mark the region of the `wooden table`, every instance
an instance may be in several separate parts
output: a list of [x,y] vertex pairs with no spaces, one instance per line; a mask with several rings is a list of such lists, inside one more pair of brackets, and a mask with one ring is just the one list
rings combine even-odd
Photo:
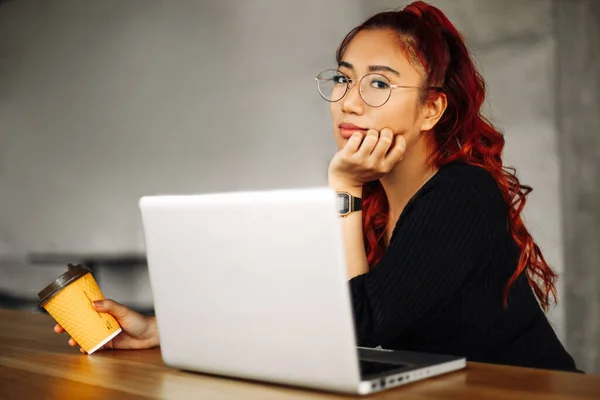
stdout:
[[[334,399],[353,398],[319,392],[184,372],[166,367],[163,363],[158,349],[139,351],[101,351],[90,356],[81,354],[77,349],[68,346],[66,335],[56,335],[52,330],[54,322],[48,315],[0,309],[0,399],[7,399],[163,399],[279,399]],[[600,399],[600,376],[555,372],[472,363],[465,370],[397,388],[368,397],[380,399],[502,399],[531,400]]]

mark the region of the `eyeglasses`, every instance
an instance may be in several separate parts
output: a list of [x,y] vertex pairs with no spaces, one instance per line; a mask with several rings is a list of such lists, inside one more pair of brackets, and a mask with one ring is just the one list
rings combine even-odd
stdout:
[[[388,101],[391,95],[391,91],[398,88],[415,89],[423,89],[422,87],[397,85],[392,85],[388,78],[380,74],[374,73],[369,73],[361,78],[359,84],[359,92],[361,97],[366,104],[372,107],[381,107]],[[318,90],[322,98],[329,102],[335,102],[340,101],[356,82],[337,70],[333,69],[329,69],[322,72],[315,78]],[[432,87],[428,88],[442,91],[440,87]]]

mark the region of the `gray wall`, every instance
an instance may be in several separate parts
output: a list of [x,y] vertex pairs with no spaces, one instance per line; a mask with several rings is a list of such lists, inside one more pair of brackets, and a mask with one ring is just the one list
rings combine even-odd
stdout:
[[[333,64],[333,50],[343,34],[359,20],[360,4],[342,1],[292,3],[275,1],[75,1],[42,2],[23,0],[8,3],[3,13],[4,52],[0,72],[3,79],[2,133],[4,144],[0,204],[11,213],[1,213],[2,246],[20,250],[97,251],[143,250],[136,201],[145,194],[306,185],[326,183],[326,165],[334,148],[326,106],[316,92],[313,77],[323,68]],[[330,14],[336,13],[338,23],[331,24]],[[310,21],[316,28],[305,29]]]
[[566,292],[565,301],[567,305],[566,325],[568,345],[584,370],[600,373],[600,171],[600,2],[596,0],[559,0],[557,6],[557,14],[559,87],[558,118],[560,129],[560,144],[562,163],[562,183],[563,217],[565,230]]

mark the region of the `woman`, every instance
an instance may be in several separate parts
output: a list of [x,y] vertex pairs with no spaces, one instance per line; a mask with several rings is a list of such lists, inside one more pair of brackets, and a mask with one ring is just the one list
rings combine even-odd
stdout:
[[[342,220],[348,273],[359,345],[467,356],[472,361],[571,371],[577,371],[574,361],[557,338],[544,313],[556,295],[556,277],[524,225],[520,215],[531,188],[521,185],[514,173],[502,167],[503,136],[479,113],[485,97],[484,82],[476,69],[460,34],[440,10],[417,0],[401,11],[379,13],[349,33],[337,51],[338,69],[322,72],[317,78],[318,91],[330,104],[335,139],[339,149],[328,166],[330,187],[362,200],[362,210],[348,213]],[[115,314],[126,333],[117,337],[108,348],[143,348],[158,345],[156,322],[107,299],[97,310]]]

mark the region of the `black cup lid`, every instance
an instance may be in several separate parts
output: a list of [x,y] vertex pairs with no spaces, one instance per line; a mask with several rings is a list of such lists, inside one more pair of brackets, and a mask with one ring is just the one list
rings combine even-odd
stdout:
[[90,268],[85,267],[80,264],[75,266],[71,264],[68,264],[68,271],[62,274],[49,285],[39,292],[38,295],[40,299],[40,304],[43,306],[48,302],[55,296],[64,288],[73,282],[87,274],[91,272]]

